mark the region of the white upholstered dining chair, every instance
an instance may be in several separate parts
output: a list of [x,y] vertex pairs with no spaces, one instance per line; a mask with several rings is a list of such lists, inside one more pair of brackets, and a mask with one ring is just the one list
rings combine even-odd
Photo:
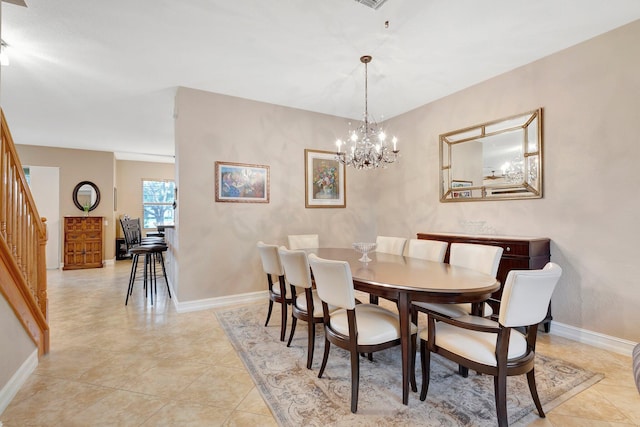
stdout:
[[404,249],[407,239],[398,237],[377,236],[376,241],[376,252],[382,253],[386,253],[396,255],[403,255]]
[[288,249],[296,250],[297,249],[308,249],[319,248],[319,238],[318,234],[307,234],[305,235],[288,235],[288,242],[289,246]]
[[444,261],[446,250],[449,243],[435,240],[409,239],[407,247],[406,256],[414,258],[418,258],[431,261],[440,262]]
[[[287,317],[287,305],[292,304],[292,296],[290,287],[286,286],[284,274],[284,270],[281,263],[278,251],[278,246],[266,244],[261,241],[257,244],[262,263],[263,269],[267,276],[269,296],[269,304],[265,327],[267,326],[271,316],[274,302],[281,304],[281,323],[280,342],[285,340]],[[276,278],[275,284],[274,277]]]
[[[278,251],[284,271],[286,282],[291,286],[292,300],[292,322],[290,335],[286,347],[290,346],[294,335],[297,323],[297,319],[307,322],[308,329],[307,350],[307,368],[311,369],[313,358],[315,342],[315,325],[323,322],[323,317],[322,304],[317,294],[317,291],[312,289],[312,282],[309,265],[306,252],[302,250],[288,250],[284,247],[280,247]],[[303,291],[299,294],[297,290]]]
[[[308,258],[315,280],[318,295],[322,301],[324,322],[325,340],[323,359],[318,377],[322,377],[326,367],[331,343],[350,352],[351,360],[351,412],[355,413],[357,409],[359,382],[359,373],[360,353],[371,353],[400,345],[400,332],[398,314],[379,306],[370,304],[356,304],[354,287],[350,267],[347,262],[322,259],[311,253]],[[412,351],[415,356],[416,337],[417,329],[412,323],[411,330]],[[415,357],[412,356],[410,369],[411,375],[411,382],[415,387]],[[330,306],[334,306],[336,310],[330,311]]]
[[[465,267],[491,276],[496,277],[503,250],[502,247],[488,245],[461,243],[452,243],[450,248],[449,263],[451,265]],[[471,314],[471,304],[467,303],[455,304],[443,304],[419,302],[414,302],[413,307],[419,311],[434,311],[450,317],[459,317]],[[484,305],[484,316],[488,317],[492,315],[493,311],[490,305],[486,303]]]
[[[499,427],[508,426],[506,389],[508,376],[526,374],[529,388],[539,416],[544,419],[545,415],[537,392],[534,369],[536,337],[538,324],[545,318],[552,294],[563,271],[557,264],[548,263],[542,270],[513,270],[508,273],[505,283],[497,323],[484,317],[470,316],[451,318],[432,312],[427,312],[427,327],[420,332],[421,363],[423,380],[420,399],[424,401],[428,393],[431,353],[438,354],[465,367],[494,377],[496,409]],[[517,329],[525,329],[523,333]]]

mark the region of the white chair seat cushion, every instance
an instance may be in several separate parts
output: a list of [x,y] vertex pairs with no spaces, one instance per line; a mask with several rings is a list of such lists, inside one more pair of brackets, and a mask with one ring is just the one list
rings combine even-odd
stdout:
[[[412,304],[427,310],[439,313],[452,318],[457,318],[471,314],[471,303],[449,304],[441,304],[421,302],[415,302]],[[485,303],[484,306],[484,316],[488,317],[493,314],[493,310],[489,304]]]
[[[280,288],[279,284],[275,282],[272,289],[274,294],[279,295],[281,295]],[[289,286],[287,284],[286,289],[286,298],[291,298],[292,296],[291,291]]]
[[[443,322],[436,322],[436,345],[451,352],[462,356],[470,360],[491,366],[497,366],[495,353],[497,334],[493,333],[473,331],[454,326]],[[527,347],[525,335],[512,328],[510,336],[508,355],[509,360],[517,358],[525,354]],[[425,327],[420,333],[420,338],[424,340],[428,340],[428,331]]]
[[[394,340],[400,338],[399,318],[397,314],[377,305],[367,304],[359,304],[355,306],[358,335],[357,345],[374,345]],[[331,314],[330,321],[330,325],[335,331],[348,336],[349,332],[347,314],[346,309],[339,309]],[[417,333],[417,327],[411,323],[411,334]]]
[[[314,308],[313,317],[321,318],[323,315],[322,302],[318,296],[316,290],[312,290],[312,295]],[[307,306],[306,295],[303,293],[297,294],[296,301],[296,306],[301,309],[308,312]],[[332,307],[330,305],[329,310],[331,311]]]

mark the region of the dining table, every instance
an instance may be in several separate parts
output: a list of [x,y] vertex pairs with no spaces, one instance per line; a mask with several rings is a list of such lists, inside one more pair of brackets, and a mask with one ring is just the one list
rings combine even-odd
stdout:
[[414,301],[438,303],[472,303],[477,308],[501,287],[495,277],[470,269],[439,262],[429,261],[422,259],[384,253],[371,252],[367,255],[371,260],[367,262],[360,261],[362,254],[353,249],[341,248],[315,248],[306,251],[325,259],[345,261],[349,263],[355,289],[377,296],[397,302],[401,340],[402,378],[402,403],[408,405],[411,358],[411,342],[410,338],[411,304]]

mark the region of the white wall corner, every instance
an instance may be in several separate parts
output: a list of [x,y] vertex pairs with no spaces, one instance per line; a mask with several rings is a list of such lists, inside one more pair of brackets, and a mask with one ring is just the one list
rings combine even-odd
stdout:
[[0,391],[0,414],[2,414],[23,385],[34,371],[38,365],[38,351],[36,348],[32,353],[23,363],[6,384]]
[[632,354],[633,347],[637,344],[631,341],[579,328],[554,321],[551,322],[550,334],[555,335],[616,353],[628,356]]

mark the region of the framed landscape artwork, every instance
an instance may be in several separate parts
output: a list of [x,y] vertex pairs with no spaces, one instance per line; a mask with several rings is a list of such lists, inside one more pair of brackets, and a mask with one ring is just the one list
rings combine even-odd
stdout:
[[216,176],[215,180],[216,202],[262,203],[269,203],[270,191],[269,187],[270,183],[269,166],[238,163],[234,163],[215,161],[215,170]]
[[334,152],[305,149],[305,208],[346,208],[346,184],[345,165],[338,161]]

